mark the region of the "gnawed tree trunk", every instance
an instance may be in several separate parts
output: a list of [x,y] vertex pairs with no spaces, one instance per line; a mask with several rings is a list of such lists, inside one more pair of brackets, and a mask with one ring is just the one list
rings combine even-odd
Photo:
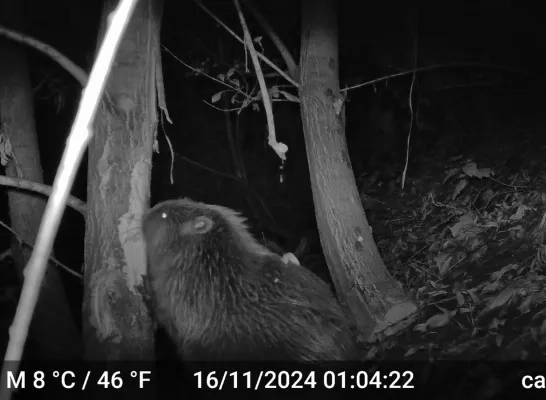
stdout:
[[[5,172],[7,176],[42,183],[43,179],[34,118],[33,90],[30,83],[25,47],[12,42],[8,39],[1,38],[0,43],[0,105],[1,131],[12,146],[13,158],[9,159]],[[81,338],[68,305],[59,270],[55,265],[50,264],[47,269],[29,332],[30,353],[26,353],[27,357],[50,360],[76,358],[81,356]],[[34,245],[45,206],[46,199],[40,195],[8,188],[8,195],[11,227],[25,242]],[[0,3],[0,14],[4,23],[11,28],[20,29],[24,18],[24,2],[20,0],[13,0]],[[14,236],[11,246],[12,255],[22,278],[23,271],[33,250]]]
[[[87,214],[85,242],[85,264],[83,318],[86,359],[113,360],[140,360],[152,359],[154,355],[154,345],[152,323],[149,313],[137,289],[146,270],[145,247],[141,233],[141,217],[149,206],[150,190],[152,147],[157,125],[156,102],[156,76],[160,52],[159,41],[161,13],[159,0],[140,0],[125,33],[118,51],[94,125],[94,136],[89,147]],[[109,14],[118,3],[113,0],[107,0],[103,15],[103,27]]]
[[360,199],[352,169],[345,139],[343,100],[339,88],[338,64],[337,9],[335,0],[304,0],[302,9],[301,78],[300,96],[303,127],[317,221],[322,245],[330,272],[339,298],[349,306],[364,340],[371,340],[377,332],[390,333],[387,329],[400,328],[395,323],[414,313],[416,306],[407,296],[401,286],[388,272],[381,258],[371,233]]

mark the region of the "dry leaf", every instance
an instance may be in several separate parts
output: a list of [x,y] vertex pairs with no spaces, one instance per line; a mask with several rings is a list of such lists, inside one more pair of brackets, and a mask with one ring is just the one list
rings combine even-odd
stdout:
[[446,176],[443,181],[442,184],[444,184],[451,178],[457,174],[459,170],[458,168],[452,168],[447,172]]
[[465,300],[463,294],[461,292],[457,292],[456,294],[456,298],[459,306],[463,306],[465,302]]
[[462,233],[460,232],[466,228],[468,228],[474,226],[474,221],[472,216],[468,214],[464,214],[464,215],[460,217],[459,221],[456,224],[449,228],[453,236],[453,237],[457,237]]
[[519,289],[518,287],[509,286],[496,296],[495,298],[491,299],[489,305],[487,306],[487,310],[490,311],[494,309],[502,306],[509,303],[514,296],[518,293]]
[[469,163],[462,168],[463,171],[467,176],[480,178],[489,177],[495,174],[493,172],[492,170],[488,168],[478,169],[476,163],[472,162],[473,163]]
[[459,181],[456,187],[452,196],[452,200],[455,200],[458,195],[462,192],[467,185],[469,180],[463,179]]
[[448,324],[452,316],[448,313],[443,313],[441,314],[437,314],[433,316],[427,320],[426,325],[430,327],[439,327],[444,326]]

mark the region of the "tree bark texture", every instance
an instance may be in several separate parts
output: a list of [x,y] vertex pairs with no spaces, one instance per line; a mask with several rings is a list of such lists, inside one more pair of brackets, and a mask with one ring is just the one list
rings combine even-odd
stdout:
[[[86,359],[117,360],[148,360],[154,357],[154,345],[152,321],[138,289],[146,270],[145,246],[141,232],[141,216],[149,208],[152,147],[157,127],[156,100],[156,69],[160,55],[160,41],[161,2],[153,0],[140,0],[135,10],[118,51],[94,125],[94,135],[89,148],[88,183],[87,201],[88,207],[85,240],[85,267],[83,319]],[[118,2],[108,0],[103,15],[103,27],[109,14]]]
[[345,137],[343,98],[339,89],[337,9],[335,0],[303,0],[302,23],[300,98],[304,134],[316,215],[322,245],[330,272],[332,276],[338,297],[350,308],[363,340],[372,340],[377,333],[383,333],[395,323],[413,313],[417,306],[409,300],[400,284],[388,273],[376,246],[361,203],[351,165]]
[[[43,183],[43,177],[34,118],[33,88],[31,86],[25,48],[3,37],[0,41],[0,54],[2,54],[0,65],[0,104],[1,132],[11,144],[13,157],[9,159],[5,172],[7,176],[39,183]],[[54,264],[48,264],[39,298],[30,328],[27,350],[32,349],[25,356],[38,359],[65,359],[81,357],[81,336],[76,326],[68,304],[59,269]],[[7,188],[11,227],[21,238],[13,237],[11,247],[13,257],[21,277],[32,252],[32,248],[20,242],[20,238],[29,244],[34,245],[45,207],[46,199],[38,194]],[[0,3],[1,22],[10,28],[23,30],[24,1],[12,0]]]

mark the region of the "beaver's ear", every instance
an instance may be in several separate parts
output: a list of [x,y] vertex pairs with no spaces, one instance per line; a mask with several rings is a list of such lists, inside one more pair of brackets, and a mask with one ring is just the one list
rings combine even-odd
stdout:
[[205,234],[211,230],[214,225],[214,221],[210,218],[206,216],[198,216],[185,222],[181,225],[180,230],[181,235],[200,235]]

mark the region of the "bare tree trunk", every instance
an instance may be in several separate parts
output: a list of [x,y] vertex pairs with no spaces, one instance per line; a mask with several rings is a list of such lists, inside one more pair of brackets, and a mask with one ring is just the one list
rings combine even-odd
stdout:
[[343,101],[339,88],[338,61],[337,3],[333,0],[304,0],[302,12],[301,75],[300,97],[303,126],[317,221],[324,253],[340,300],[349,306],[364,340],[370,340],[378,332],[391,333],[385,329],[396,329],[393,324],[414,313],[416,306],[406,295],[400,284],[394,280],[385,267],[375,243],[361,203],[351,166],[345,138],[344,110]]
[[[153,0],[141,0],[137,5],[118,52],[94,126],[94,136],[89,148],[87,215],[85,247],[84,339],[87,359],[120,360],[154,359],[154,347],[152,321],[138,289],[146,270],[145,246],[141,232],[141,217],[149,206],[150,190],[152,147],[157,127],[156,100],[156,72],[160,64],[160,41],[161,2]],[[114,0],[107,0],[103,15],[103,28],[109,14],[118,2]]]
[[[42,183],[43,179],[34,116],[33,91],[30,83],[25,48],[21,46],[3,38],[0,42],[0,53],[2,57],[0,64],[0,113],[2,132],[12,145],[13,156],[6,167],[6,176]],[[49,264],[31,326],[29,340],[33,350],[26,356],[41,359],[57,359],[76,358],[81,356],[81,338],[70,311],[59,271],[56,266]],[[34,244],[45,207],[45,199],[37,194],[8,189],[8,193],[11,227],[27,243]],[[0,3],[0,14],[4,23],[11,28],[20,29],[24,18],[24,3],[20,0],[12,0]],[[13,238],[11,248],[13,257],[21,277],[33,249],[20,242],[19,238]]]

